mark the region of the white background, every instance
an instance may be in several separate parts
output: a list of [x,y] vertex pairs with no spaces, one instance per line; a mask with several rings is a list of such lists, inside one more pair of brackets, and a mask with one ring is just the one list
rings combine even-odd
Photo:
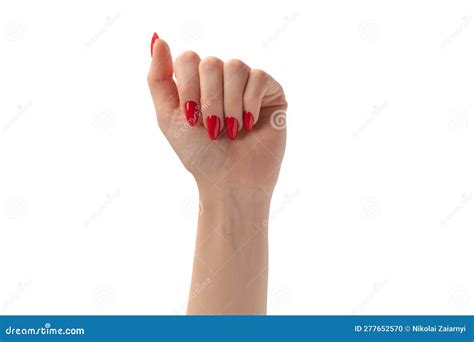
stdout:
[[150,58],[149,43],[154,30],[169,43],[174,55],[188,49],[225,59],[240,58],[252,67],[264,69],[282,84],[289,100],[287,153],[272,204],[270,242],[269,314],[472,314],[474,306],[473,240],[474,218],[474,96],[474,3],[470,1],[198,1],[1,1],[0,14],[0,314],[185,314],[194,248],[198,193],[192,177],[183,167],[158,129],[146,79]]

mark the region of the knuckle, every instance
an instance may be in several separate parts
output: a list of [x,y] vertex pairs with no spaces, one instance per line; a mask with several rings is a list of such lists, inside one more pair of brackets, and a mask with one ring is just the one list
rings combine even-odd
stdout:
[[227,69],[229,69],[231,71],[238,71],[247,69],[248,71],[248,66],[242,61],[238,59],[230,59],[224,64],[224,68]]
[[215,57],[211,57],[211,56],[203,59],[200,63],[200,68],[202,68],[204,70],[214,70],[220,68],[222,68],[223,62],[219,59]]
[[176,58],[175,63],[175,64],[188,63],[199,63],[200,59],[199,55],[196,52],[189,50],[182,53]]
[[150,73],[148,73],[147,78],[147,82],[150,87],[154,82],[153,75]]
[[253,69],[250,71],[251,77],[252,77],[259,81],[266,81],[268,76],[266,72],[260,69]]

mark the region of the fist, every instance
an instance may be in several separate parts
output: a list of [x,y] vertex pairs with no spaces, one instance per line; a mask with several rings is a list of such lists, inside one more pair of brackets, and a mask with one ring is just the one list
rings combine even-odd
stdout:
[[271,193],[276,182],[285,147],[286,133],[286,112],[287,104],[282,87],[270,75],[259,69],[252,69],[240,60],[234,59],[224,62],[215,57],[200,58],[198,54],[192,51],[187,51],[179,55],[173,63],[168,44],[154,33],[151,46],[152,61],[148,77],[148,82],[155,108],[159,126],[184,165],[195,177],[200,188],[220,190],[224,191],[229,188],[250,191],[261,188]]

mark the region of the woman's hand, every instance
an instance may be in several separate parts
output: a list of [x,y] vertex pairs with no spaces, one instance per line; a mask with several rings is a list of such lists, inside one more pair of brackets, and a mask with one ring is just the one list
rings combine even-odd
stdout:
[[194,176],[198,185],[202,211],[199,217],[196,247],[191,288],[188,306],[188,314],[266,314],[268,259],[268,238],[267,231],[270,202],[284,153],[286,137],[286,100],[281,86],[263,71],[250,68],[239,60],[231,60],[225,63],[215,57],[208,57],[202,60],[196,53],[190,51],[182,53],[173,64],[168,45],[155,34],[151,44],[152,60],[148,81],[155,107],[159,126],[184,165]]
[[[260,188],[271,194],[275,185],[284,153],[286,136],[285,122],[285,112],[287,105],[282,87],[269,75],[259,69],[252,69],[239,60],[231,60],[225,63],[214,57],[200,58],[195,52],[187,51],[178,56],[173,66],[169,47],[165,41],[154,36],[152,43],[152,62],[148,78],[149,85],[156,110],[159,126],[184,165],[194,176],[201,192],[216,189],[248,192]],[[176,78],[176,83],[173,79],[173,72]]]

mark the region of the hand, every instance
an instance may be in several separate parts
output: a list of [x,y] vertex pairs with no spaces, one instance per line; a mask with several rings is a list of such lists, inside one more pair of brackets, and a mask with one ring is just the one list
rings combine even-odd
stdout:
[[[167,43],[155,34],[152,43],[152,62],[148,77],[148,81],[155,107],[159,126],[184,165],[194,176],[201,192],[229,190],[248,193],[260,189],[270,196],[276,183],[285,148],[286,132],[285,124],[286,120],[285,113],[287,105],[282,87],[269,74],[257,69],[251,69],[241,61],[233,59],[225,63],[214,57],[208,57],[202,60],[195,52],[187,51],[178,56],[174,64]],[[173,81],[173,71],[177,82]]]

